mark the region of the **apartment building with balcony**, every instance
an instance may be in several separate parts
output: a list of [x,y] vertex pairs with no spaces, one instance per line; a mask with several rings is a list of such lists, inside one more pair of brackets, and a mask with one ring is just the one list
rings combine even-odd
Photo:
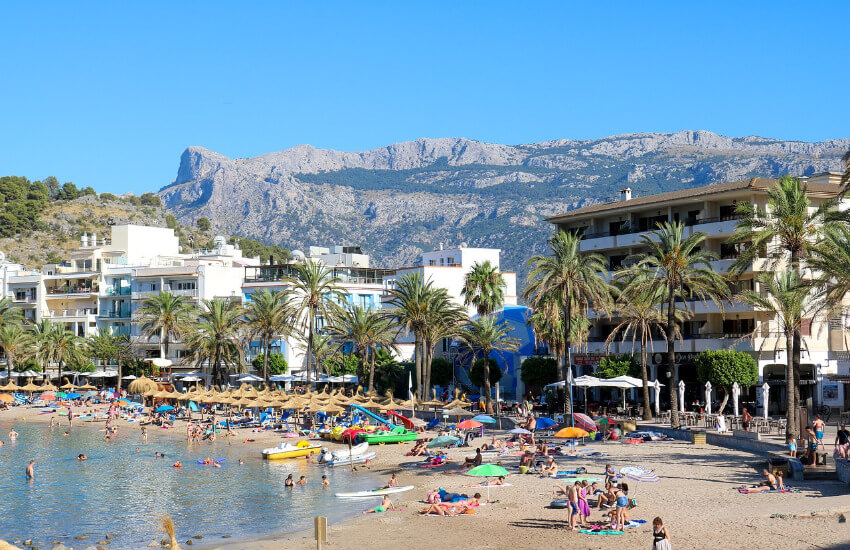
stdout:
[[[244,301],[249,304],[254,293],[262,289],[277,291],[293,288],[292,280],[296,277],[295,262],[310,260],[324,264],[330,271],[332,276],[337,278],[344,294],[343,305],[358,306],[371,310],[381,309],[388,278],[394,275],[396,270],[370,267],[370,256],[364,254],[359,246],[344,246],[318,247],[310,246],[307,255],[297,249],[292,251],[291,263],[275,263],[246,267],[242,287]],[[303,371],[306,365],[306,356],[304,346],[304,335],[297,334],[288,338],[284,338],[272,343],[272,352],[281,354],[286,358],[291,373],[298,374]],[[248,357],[250,361],[262,352],[260,341],[254,341],[249,344]],[[324,319],[316,319],[316,330],[322,330],[326,324]]]
[[[477,314],[475,307],[464,305],[463,289],[467,274],[471,272],[474,265],[489,261],[501,274],[505,282],[504,299],[504,306],[517,306],[516,272],[501,270],[500,264],[501,249],[477,248],[469,247],[463,244],[453,247],[444,247],[441,243],[437,250],[422,253],[420,261],[416,265],[397,269],[394,275],[388,278],[387,287],[393,289],[398,279],[408,274],[418,273],[424,281],[431,281],[436,287],[445,289],[454,303],[465,308],[470,318]],[[451,339],[445,339],[436,346],[435,357],[443,357],[453,362],[457,358],[458,344]],[[413,360],[414,345],[412,335],[404,335],[399,339],[398,346],[402,357],[406,360]]]
[[[639,197],[633,197],[630,188],[622,190],[620,200],[592,205],[549,218],[560,230],[582,233],[581,250],[601,254],[608,263],[608,276],[629,262],[628,258],[643,251],[641,239],[660,222],[679,221],[686,225],[686,236],[700,231],[706,235],[705,247],[719,257],[710,267],[719,273],[725,273],[738,255],[739,246],[726,243],[738,226],[737,204],[747,202],[766,209],[768,199],[767,191],[776,185],[776,180],[752,177],[752,179]],[[704,391],[697,379],[694,358],[703,350],[734,349],[749,352],[757,360],[761,384],[765,380],[771,387],[768,409],[772,414],[783,412],[786,392],[784,338],[780,337],[778,324],[768,313],[736,301],[724,304],[722,310],[715,304],[693,300],[684,305],[693,313],[682,328],[682,341],[676,341],[677,362],[674,379],[685,381],[687,402],[700,399]],[[850,374],[850,364],[844,333],[846,321],[816,317],[804,322],[801,396],[810,405],[823,403],[832,406],[842,406],[850,397],[850,387],[835,388],[831,379]],[[638,352],[640,346],[633,350],[631,339],[606,345],[605,341],[619,320],[591,314],[592,327],[586,348],[574,350],[577,375],[591,372],[599,359],[607,354]],[[833,198],[840,192],[840,175],[827,173],[806,178],[812,209]],[[769,268],[767,259],[759,259],[729,282],[732,293],[747,289],[760,290],[756,275]],[[659,334],[652,342],[650,378],[669,383],[665,362],[666,343]],[[753,390],[751,397],[760,400],[761,393]]]

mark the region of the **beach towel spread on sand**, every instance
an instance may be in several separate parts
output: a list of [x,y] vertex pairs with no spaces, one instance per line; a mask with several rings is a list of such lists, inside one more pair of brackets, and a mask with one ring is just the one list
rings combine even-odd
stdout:
[[618,531],[607,529],[603,530],[585,529],[580,529],[580,533],[592,535],[620,535],[624,534],[624,531]]
[[749,494],[772,493],[797,493],[801,491],[797,488],[787,487],[784,489],[772,490],[766,491],[762,491],[754,490],[754,488],[738,487],[737,490],[742,494]]

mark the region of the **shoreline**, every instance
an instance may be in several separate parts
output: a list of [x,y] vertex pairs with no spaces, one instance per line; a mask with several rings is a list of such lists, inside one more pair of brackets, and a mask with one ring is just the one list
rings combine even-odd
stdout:
[[[601,458],[558,457],[557,462],[564,469],[583,466],[596,478],[608,463],[617,468],[632,464],[654,469],[660,478],[657,483],[630,483],[638,505],[631,517],[651,522],[656,515],[662,517],[675,547],[719,547],[774,548],[779,544],[787,548],[841,548],[850,546],[850,525],[839,521],[838,514],[850,514],[847,485],[836,481],[816,480],[794,483],[800,493],[739,495],[736,486],[758,484],[764,456],[710,445],[695,446],[681,440],[632,445],[621,443],[592,443],[593,449],[608,454]],[[426,493],[440,487],[469,494],[479,490],[486,500],[486,489],[464,487],[480,480],[454,471],[463,458],[474,453],[474,447],[448,450],[452,463],[448,467],[418,468],[418,458],[405,456],[411,445],[375,445],[378,455],[373,463],[362,468],[380,480],[396,472],[401,485],[415,485],[415,489],[390,498],[403,510],[381,514],[353,514],[329,523],[327,547],[342,549],[372,548],[380,540],[382,546],[429,550],[435,547],[460,546],[498,549],[523,546],[548,547],[554,543],[567,548],[610,550],[613,541],[619,549],[645,549],[651,543],[651,528],[646,525],[630,529],[614,539],[571,532],[566,528],[567,512],[548,507],[556,480],[515,473],[518,456],[505,456],[499,459],[511,472],[509,486],[490,489],[490,503],[481,507],[476,514],[462,517],[422,517],[417,514]],[[193,541],[193,547],[205,550],[299,550],[316,548],[311,526],[301,529],[240,535],[238,539],[206,539]],[[258,450],[281,442],[279,434],[245,432],[240,433],[232,444],[240,455],[257,458]],[[50,415],[38,415],[35,409],[14,409],[0,414],[0,420],[49,424]],[[185,423],[180,422],[175,429],[151,431],[148,446],[161,437],[185,439]],[[177,525],[178,540],[183,546],[191,533],[185,532],[186,526]],[[75,427],[98,429],[99,422],[88,425],[75,423]],[[118,432],[134,428],[122,421]],[[363,498],[363,511],[375,500]],[[162,532],[151,531],[151,538],[162,539]],[[242,444],[246,437],[257,439],[253,444]],[[594,510],[590,519],[597,520],[601,513]]]

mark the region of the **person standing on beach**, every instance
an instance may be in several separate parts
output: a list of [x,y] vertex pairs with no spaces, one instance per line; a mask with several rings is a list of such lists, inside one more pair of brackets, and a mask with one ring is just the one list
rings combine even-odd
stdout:
[[31,460],[26,468],[25,473],[27,479],[34,479],[34,467],[35,461]]
[[749,431],[749,428],[752,421],[752,416],[749,411],[746,405],[743,410],[742,421],[742,426],[744,431]]
[[815,433],[816,438],[818,445],[823,446],[823,439],[825,424],[820,415],[816,415],[815,419],[812,424],[812,427]]
[[569,504],[569,524],[570,530],[574,531],[578,530],[577,521],[578,520],[580,511],[578,501],[578,492],[574,484],[568,488],[567,497]]
[[667,528],[663,524],[661,517],[656,517],[653,521],[653,550],[672,550],[672,546]]

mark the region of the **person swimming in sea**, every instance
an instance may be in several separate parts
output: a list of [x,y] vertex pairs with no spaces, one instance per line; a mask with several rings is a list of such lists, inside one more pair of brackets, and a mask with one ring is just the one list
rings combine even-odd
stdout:
[[12,441],[16,440],[18,434],[14,429],[11,429],[8,435],[9,439]]
[[292,474],[288,474],[287,478],[285,480],[284,486],[290,488],[294,487],[294,483],[293,476]]
[[35,461],[31,460],[26,468],[25,473],[27,479],[34,479],[34,467]]
[[321,483],[322,487],[326,487],[330,486],[330,481],[328,480],[326,475],[322,475],[322,481]]
[[88,460],[87,459],[87,455],[82,453],[78,455],[77,455],[76,459],[82,461]]

